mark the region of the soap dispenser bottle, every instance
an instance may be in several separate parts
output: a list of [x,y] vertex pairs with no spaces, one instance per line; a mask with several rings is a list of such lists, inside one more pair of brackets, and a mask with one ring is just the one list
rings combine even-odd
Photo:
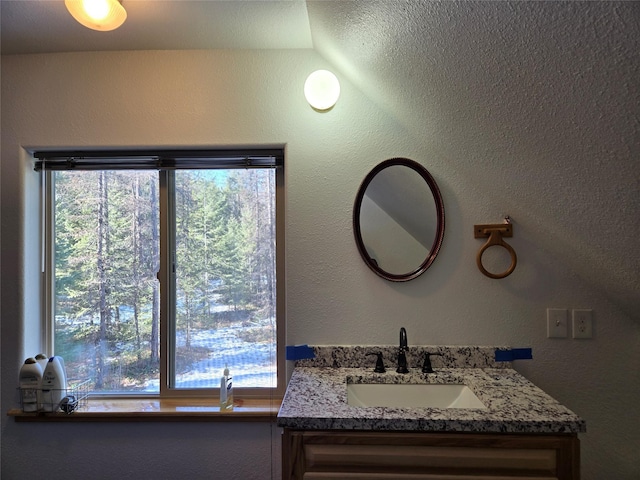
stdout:
[[233,391],[232,378],[230,375],[229,370],[226,365],[223,374],[220,380],[220,411],[229,411],[233,410]]
[[41,366],[36,359],[30,357],[26,359],[19,372],[19,382],[22,406],[24,412],[34,412],[38,411],[40,398],[39,391],[41,385],[43,373]]

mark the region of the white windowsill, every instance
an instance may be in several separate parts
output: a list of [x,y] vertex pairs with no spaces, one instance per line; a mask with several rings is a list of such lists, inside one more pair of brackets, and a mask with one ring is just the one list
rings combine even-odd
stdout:
[[107,421],[136,422],[147,421],[162,422],[185,421],[226,422],[275,422],[281,403],[282,398],[264,399],[236,399],[232,411],[220,411],[220,407],[214,399],[183,398],[137,398],[133,399],[89,399],[86,405],[71,414],[59,413],[26,413],[17,408],[9,411],[8,415],[14,417],[16,422],[75,422]]

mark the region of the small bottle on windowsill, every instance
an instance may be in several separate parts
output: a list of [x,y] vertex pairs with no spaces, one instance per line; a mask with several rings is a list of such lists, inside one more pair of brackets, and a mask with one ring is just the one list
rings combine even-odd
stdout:
[[233,391],[232,378],[230,375],[229,370],[226,365],[224,370],[223,375],[220,380],[220,411],[233,411]]

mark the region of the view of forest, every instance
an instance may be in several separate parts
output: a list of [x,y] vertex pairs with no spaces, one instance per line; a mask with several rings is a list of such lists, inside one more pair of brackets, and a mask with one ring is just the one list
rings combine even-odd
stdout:
[[[160,214],[161,195],[158,171],[55,171],[54,267],[55,271],[55,354],[64,357],[69,378],[80,380],[91,379],[93,392],[146,392],[159,390],[160,351],[160,285],[157,275],[161,259],[160,244]],[[268,386],[275,381],[275,316],[276,294],[275,263],[275,172],[271,169],[235,169],[231,170],[175,170],[175,352],[175,385],[180,388],[217,388],[222,370],[227,363],[234,374],[235,385],[247,387]]]

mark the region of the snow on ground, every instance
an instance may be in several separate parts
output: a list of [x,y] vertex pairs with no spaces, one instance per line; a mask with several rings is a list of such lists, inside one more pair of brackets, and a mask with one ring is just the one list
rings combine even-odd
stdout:
[[[178,374],[176,380],[176,388],[219,388],[225,366],[228,366],[233,382],[234,387],[260,387],[267,388],[276,386],[276,348],[275,337],[273,343],[246,343],[237,336],[237,332],[245,328],[239,325],[230,327],[192,332],[191,339],[191,345],[195,347],[204,347],[210,350],[208,358],[199,361],[192,365],[189,372]],[[145,386],[145,391],[159,391],[159,379],[149,380]],[[177,346],[185,346],[185,337],[183,333],[177,336]]]

